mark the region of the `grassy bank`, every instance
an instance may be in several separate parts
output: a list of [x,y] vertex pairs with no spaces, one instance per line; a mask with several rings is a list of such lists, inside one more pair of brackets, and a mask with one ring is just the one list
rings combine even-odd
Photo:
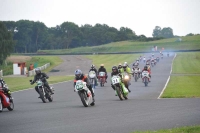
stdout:
[[192,98],[196,97],[200,98],[200,87],[199,89],[200,83],[200,76],[171,76],[169,83],[162,96],[162,98]]
[[170,80],[162,96],[162,98],[192,98],[196,97],[200,98],[200,88],[199,90],[200,82],[200,75],[183,75],[186,74],[200,74],[200,68],[199,70],[200,62],[200,53],[198,52],[189,52],[187,53],[178,53],[176,58],[175,59],[173,64],[173,68],[172,73],[175,75],[171,75]]
[[200,133],[200,125],[196,125],[198,126],[189,126],[177,128],[167,129],[158,130],[154,131],[136,131],[131,133]]
[[165,50],[191,50],[200,49],[200,35],[197,35],[193,36],[182,37],[181,36],[182,40],[181,42],[177,41],[179,39],[177,38],[164,39],[156,41],[144,42],[127,41],[115,42],[103,45],[90,47],[82,47],[69,49],[51,50],[41,50],[37,52],[42,52],[52,54],[60,54],[79,53],[84,53],[91,52],[89,53],[108,52],[139,52],[150,51],[153,46],[158,46],[158,49],[165,48]]
[[124,54],[118,55],[120,54],[116,54],[112,55],[90,55],[84,56],[92,60],[93,62],[94,65],[95,63],[96,68],[99,68],[100,64],[104,64],[106,69],[107,69],[108,72],[111,72],[112,66],[116,65],[117,67],[119,63],[120,63],[124,64],[122,63],[127,62],[129,64],[133,64],[131,63],[135,62],[136,59],[140,57],[139,56],[142,54]]
[[[4,79],[8,85],[10,90],[13,92],[14,91],[22,90],[25,89],[30,88],[34,88],[35,85],[36,87],[36,84],[32,85],[31,86],[29,80],[33,79],[33,77],[4,77]],[[47,80],[49,84],[51,84],[59,82],[68,81],[74,79],[74,76],[52,76],[48,79]]]

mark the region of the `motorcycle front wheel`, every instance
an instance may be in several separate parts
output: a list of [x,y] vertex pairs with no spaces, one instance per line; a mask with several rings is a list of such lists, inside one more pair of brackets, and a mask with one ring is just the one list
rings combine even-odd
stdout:
[[44,104],[45,102],[46,104],[47,100],[44,94],[42,89],[40,88],[38,88],[40,96],[40,97],[42,100]]
[[3,110],[3,105],[1,101],[1,96],[0,99],[0,112],[4,111]]
[[122,96],[123,98],[122,92],[120,88],[121,87],[116,86],[116,91],[118,96],[120,100],[124,100],[123,99]]
[[10,106],[6,108],[10,111],[12,111],[14,109],[14,105],[13,101],[10,101]]
[[85,107],[88,107],[89,104],[87,100],[87,95],[83,92],[79,92],[80,97],[82,102]]
[[146,76],[144,80],[145,87],[148,86],[148,78]]

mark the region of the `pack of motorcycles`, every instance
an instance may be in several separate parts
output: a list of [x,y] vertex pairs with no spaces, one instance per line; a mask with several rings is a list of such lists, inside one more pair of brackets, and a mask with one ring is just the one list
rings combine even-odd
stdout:
[[[118,96],[120,100],[127,100],[129,91],[128,91],[130,84],[130,82],[131,78],[129,73],[125,72],[121,75],[123,76],[115,75],[112,77],[111,78],[111,83],[114,87],[116,96]],[[93,104],[92,95],[90,91],[86,85],[86,82],[82,81],[83,80],[78,80],[76,83],[74,90],[79,95],[83,105],[86,107],[91,106],[95,105]],[[14,104],[13,99],[14,98],[10,97],[4,93],[1,87],[0,88],[0,112],[2,112],[4,108],[6,108],[10,111],[12,111],[14,108]],[[38,88],[41,100],[45,103],[48,101],[51,102],[53,101],[53,97],[47,88],[45,87],[43,82],[41,81],[43,80],[39,80],[36,82]],[[139,78],[140,78],[140,75],[145,86],[148,86],[149,80],[149,73],[148,71],[144,71],[141,73],[140,71],[134,70],[132,74],[136,83]],[[90,71],[90,72],[88,75],[91,84],[93,89],[95,88],[96,84],[95,85],[96,76],[95,72]],[[106,79],[105,73],[104,72],[100,72],[98,76],[98,83],[99,81],[101,87],[103,87],[105,83]],[[154,58],[152,54],[151,66],[154,67],[159,60],[159,57],[155,58]],[[161,54],[161,59],[163,59],[163,57]],[[53,87],[50,88],[53,90]],[[142,61],[141,58],[140,61]],[[32,82],[32,80],[29,81]],[[150,70],[150,65],[149,68]]]

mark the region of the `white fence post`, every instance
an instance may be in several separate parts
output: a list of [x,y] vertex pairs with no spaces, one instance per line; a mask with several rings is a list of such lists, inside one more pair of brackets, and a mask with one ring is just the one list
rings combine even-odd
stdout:
[[0,70],[0,77],[3,77],[3,70]]

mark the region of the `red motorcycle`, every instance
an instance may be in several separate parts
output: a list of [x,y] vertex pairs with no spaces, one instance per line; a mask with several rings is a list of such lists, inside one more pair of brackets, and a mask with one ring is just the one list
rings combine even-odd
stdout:
[[104,86],[106,80],[106,76],[105,72],[99,72],[98,79],[100,83],[101,88],[103,86]]
[[14,108],[13,98],[12,97],[10,98],[6,95],[2,89],[1,84],[0,87],[0,112],[4,111],[3,110],[3,108],[6,108],[10,111],[12,111]]

